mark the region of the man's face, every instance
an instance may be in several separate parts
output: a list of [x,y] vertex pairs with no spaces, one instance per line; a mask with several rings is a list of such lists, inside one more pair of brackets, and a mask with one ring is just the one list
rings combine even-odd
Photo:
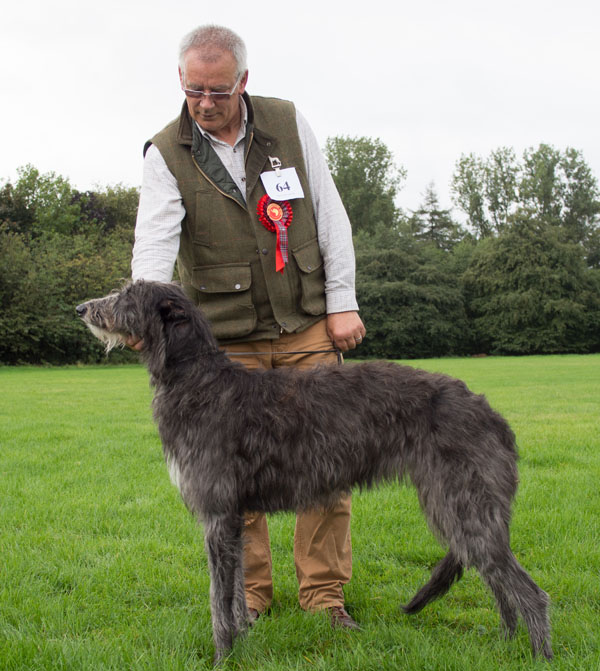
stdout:
[[[191,49],[185,54],[184,63],[184,71],[179,71],[182,88],[210,92],[219,92],[230,93],[236,83],[237,77],[236,61],[229,51],[215,51],[207,52],[201,49]],[[198,98],[186,96],[187,105],[191,116],[203,129],[217,137],[223,138],[239,129],[240,119],[239,96],[244,92],[247,80],[247,71],[228,100],[215,102],[211,96],[205,96]]]

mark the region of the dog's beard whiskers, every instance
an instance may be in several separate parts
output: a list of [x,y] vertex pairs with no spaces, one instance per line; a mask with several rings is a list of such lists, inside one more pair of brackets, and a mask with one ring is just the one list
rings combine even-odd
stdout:
[[118,333],[108,331],[93,324],[87,324],[88,327],[94,335],[98,339],[105,344],[106,353],[108,354],[114,347],[124,347],[125,344],[123,336]]

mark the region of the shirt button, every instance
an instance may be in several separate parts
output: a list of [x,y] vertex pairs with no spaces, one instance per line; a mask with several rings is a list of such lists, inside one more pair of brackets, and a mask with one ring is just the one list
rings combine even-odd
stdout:
[[242,286],[238,283],[236,283],[234,288],[237,290],[239,290],[241,287]]
[[269,254],[268,253],[268,249],[267,248],[263,248],[262,250],[262,254],[265,255]]

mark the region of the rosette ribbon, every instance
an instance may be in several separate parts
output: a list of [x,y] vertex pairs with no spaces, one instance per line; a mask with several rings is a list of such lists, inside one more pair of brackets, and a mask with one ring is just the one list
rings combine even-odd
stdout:
[[274,201],[266,193],[260,200],[257,207],[257,213],[261,224],[271,232],[275,232],[277,237],[276,248],[276,272],[283,273],[285,265],[288,260],[288,240],[287,227],[291,224],[293,217],[292,207],[288,201]]

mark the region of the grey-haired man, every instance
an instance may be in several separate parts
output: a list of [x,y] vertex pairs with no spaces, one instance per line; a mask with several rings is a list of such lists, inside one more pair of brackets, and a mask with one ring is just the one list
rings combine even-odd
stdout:
[[[180,48],[179,77],[186,98],[180,116],[147,143],[132,265],[132,279],[171,280],[176,260],[183,287],[206,313],[222,346],[232,354],[250,352],[239,359],[249,367],[308,366],[337,360],[332,351],[305,355],[306,350],[332,350],[332,345],[343,351],[354,348],[365,335],[354,293],[354,258],[349,221],[311,128],[291,103],[272,98],[250,97],[245,90],[248,80],[245,46],[239,37],[227,28],[205,25],[186,35]],[[344,608],[343,586],[351,577],[350,500],[348,496],[330,510],[304,513],[297,515],[294,550],[301,606],[309,611],[328,609],[334,626],[358,627]],[[265,515],[249,513],[246,518],[244,563],[246,578],[246,595],[251,621],[268,608],[273,598],[269,538]],[[280,200],[265,192],[264,174],[280,168],[287,169],[296,197],[299,189],[304,196]]]

